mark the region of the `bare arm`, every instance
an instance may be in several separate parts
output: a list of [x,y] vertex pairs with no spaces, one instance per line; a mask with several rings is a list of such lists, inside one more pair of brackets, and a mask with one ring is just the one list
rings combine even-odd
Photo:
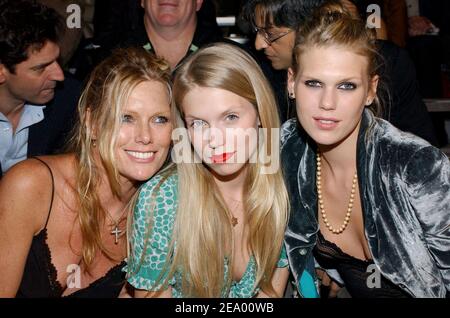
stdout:
[[140,289],[136,289],[131,285],[127,282],[122,289],[118,297],[121,298],[172,298],[172,290],[170,286],[167,290],[158,292],[151,292],[146,290]]
[[40,167],[40,163],[33,160],[29,160],[19,164],[12,168],[3,178],[0,183],[0,297],[15,297],[21,281],[26,261],[33,237],[44,225],[49,202],[50,202],[51,181],[45,167]]
[[[282,268],[277,268],[274,272],[274,274],[272,278],[272,285],[276,293],[277,297],[283,297],[286,287],[289,275],[289,271],[287,266]],[[269,298],[270,296],[263,291],[260,291],[256,297],[259,298]]]
[[135,298],[173,298],[171,286],[167,290],[155,292],[151,292],[146,290],[136,289],[134,295]]

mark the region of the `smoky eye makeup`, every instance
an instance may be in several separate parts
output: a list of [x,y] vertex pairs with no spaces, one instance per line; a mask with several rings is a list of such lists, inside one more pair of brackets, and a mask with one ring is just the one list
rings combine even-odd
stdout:
[[322,85],[322,83],[320,81],[316,80],[305,80],[304,82],[305,86],[312,87],[321,87]]
[[344,83],[340,83],[338,86],[339,89],[348,90],[353,90],[357,88],[358,87],[356,83],[350,82],[342,82]]

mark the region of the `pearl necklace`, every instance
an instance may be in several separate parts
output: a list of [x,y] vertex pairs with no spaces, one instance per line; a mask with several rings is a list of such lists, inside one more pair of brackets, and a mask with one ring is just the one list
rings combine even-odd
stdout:
[[352,182],[352,188],[349,202],[346,215],[343,224],[338,228],[340,229],[335,229],[328,221],[326,212],[324,206],[322,193],[321,180],[321,154],[317,152],[317,163],[316,182],[318,198],[319,207],[323,221],[326,226],[328,230],[334,234],[341,234],[345,230],[349,223],[350,218],[353,206],[355,193],[356,189],[357,179],[357,172],[355,172]]

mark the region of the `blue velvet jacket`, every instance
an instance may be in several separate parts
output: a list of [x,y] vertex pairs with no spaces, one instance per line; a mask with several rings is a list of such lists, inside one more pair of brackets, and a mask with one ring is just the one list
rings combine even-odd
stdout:
[[[382,275],[414,297],[445,297],[450,288],[450,162],[442,152],[425,141],[411,134],[402,132],[384,120],[374,117],[370,111],[364,110],[357,145],[357,169],[366,238],[376,266]],[[319,229],[317,215],[316,170],[316,145],[299,126],[295,119],[291,119],[282,126],[281,137],[281,154],[284,173],[291,201],[291,214],[285,238],[286,246],[292,272],[296,280],[297,286],[301,287],[301,280],[313,274],[311,269],[312,251],[316,241]]]

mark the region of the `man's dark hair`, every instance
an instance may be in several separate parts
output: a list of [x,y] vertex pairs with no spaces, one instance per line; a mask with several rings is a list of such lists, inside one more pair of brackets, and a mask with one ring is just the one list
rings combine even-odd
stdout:
[[3,64],[11,73],[15,73],[15,65],[28,59],[29,49],[39,51],[44,46],[47,41],[57,43],[61,35],[63,29],[63,25],[61,17],[55,10],[30,0],[0,0],[0,64]]
[[256,10],[258,10],[258,14],[261,14],[260,18],[265,24],[265,26],[273,25],[279,27],[286,27],[296,29],[310,18],[311,18],[315,10],[326,2],[337,2],[333,0],[248,0],[243,7],[243,17],[248,21],[254,24],[255,22],[255,18]]

